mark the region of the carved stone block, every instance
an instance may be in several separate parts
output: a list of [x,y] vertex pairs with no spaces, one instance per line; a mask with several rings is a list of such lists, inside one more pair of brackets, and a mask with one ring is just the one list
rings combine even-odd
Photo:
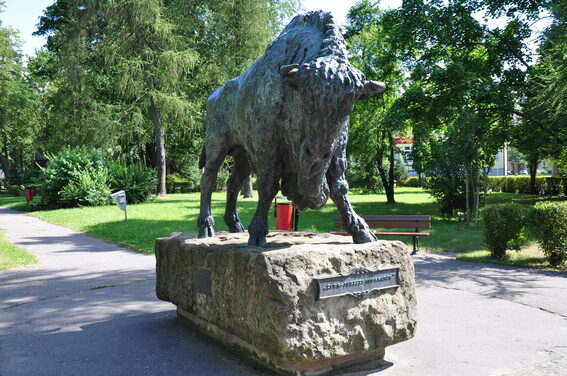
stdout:
[[[156,240],[157,278],[157,294],[160,299],[172,302],[177,305],[178,315],[188,320],[201,331],[224,344],[244,351],[248,356],[280,373],[298,375],[327,375],[345,368],[377,368],[382,360],[385,347],[412,338],[416,327],[416,304],[413,262],[405,245],[397,241],[380,241],[363,244],[352,244],[349,238],[327,234],[271,232],[268,236],[270,248],[251,247],[247,245],[247,234],[220,234],[215,238],[195,239],[194,235],[174,233],[167,237]],[[334,289],[331,297],[321,293],[320,288]]]

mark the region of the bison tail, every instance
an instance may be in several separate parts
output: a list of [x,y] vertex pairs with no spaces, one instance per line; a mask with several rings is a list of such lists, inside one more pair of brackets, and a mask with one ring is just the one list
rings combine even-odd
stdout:
[[199,169],[201,169],[205,167],[206,159],[206,153],[204,145],[203,147],[200,154],[198,164]]

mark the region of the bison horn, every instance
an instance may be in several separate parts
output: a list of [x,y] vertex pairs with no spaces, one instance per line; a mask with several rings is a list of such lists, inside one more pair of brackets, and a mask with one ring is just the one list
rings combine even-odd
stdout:
[[285,80],[292,88],[297,89],[298,86],[297,75],[299,71],[299,65],[297,64],[291,64],[287,65],[281,66],[279,71],[282,76]]
[[370,97],[375,94],[384,92],[386,88],[386,84],[382,82],[369,80],[370,81],[365,81],[364,86],[364,88],[359,99],[366,99]]
[[298,72],[299,65],[297,64],[291,64],[287,65],[281,66],[279,72],[282,76],[286,77],[287,76],[293,75]]

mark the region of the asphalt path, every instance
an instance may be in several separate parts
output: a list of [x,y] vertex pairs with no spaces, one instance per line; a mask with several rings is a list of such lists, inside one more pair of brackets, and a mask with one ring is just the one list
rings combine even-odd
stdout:
[[[238,356],[181,324],[177,319],[174,305],[158,300],[155,295],[155,259],[35,218],[0,207],[0,228],[5,230],[8,239],[36,255],[40,261],[39,265],[0,272],[0,375],[58,375],[245,375],[256,376],[272,374],[242,360]],[[387,348],[385,370],[353,373],[349,376],[398,376],[489,375],[500,376],[567,375],[567,274],[459,262],[451,255],[420,253],[415,258],[419,321],[416,338]]]

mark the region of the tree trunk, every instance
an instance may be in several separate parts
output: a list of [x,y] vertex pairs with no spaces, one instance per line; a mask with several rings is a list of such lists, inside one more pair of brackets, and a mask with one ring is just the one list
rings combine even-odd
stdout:
[[159,107],[154,98],[151,98],[150,113],[154,127],[154,137],[156,144],[156,158],[158,181],[156,192],[157,196],[166,196],[166,163],[165,146],[163,132],[163,127],[161,122],[160,111]]
[[390,161],[389,169],[389,173],[388,180],[389,178],[388,186],[388,190],[386,190],[387,199],[387,203],[392,203],[390,204],[396,203],[394,195],[395,179],[395,158],[394,151],[395,145],[391,134],[389,134],[389,163]]
[[5,133],[4,136],[3,142],[4,146],[0,152],[0,163],[4,172],[5,180],[8,181],[12,180],[14,178],[12,168],[12,164],[9,157],[8,150],[8,145],[7,136]]
[[160,108],[154,96],[156,90],[154,78],[149,69],[149,60],[147,51],[148,47],[143,33],[138,26],[136,30],[139,46],[140,46],[144,72],[146,76],[146,83],[149,90],[150,102],[150,115],[154,128],[154,139],[156,147],[156,162],[158,182],[156,190],[156,194],[159,196],[166,196],[166,156]]
[[470,199],[469,201],[470,194],[469,187],[470,181],[470,177],[469,168],[465,166],[465,200],[466,206],[465,219],[468,226],[470,223]]
[[553,162],[552,165],[551,173],[552,177],[557,177],[558,175],[558,164],[557,162]]
[[478,227],[479,216],[480,198],[480,169],[476,167],[475,171],[474,190],[474,217],[475,227]]
[[243,198],[253,198],[253,190],[251,178],[249,175],[248,178],[242,183],[242,187],[241,190]]
[[482,205],[485,206],[487,205],[488,189],[488,181],[489,177],[488,175],[489,169],[484,169],[483,172],[483,180],[484,184],[483,185],[484,193]]
[[387,203],[391,204],[395,203],[394,190],[394,157],[393,140],[390,132],[380,132],[383,141],[387,142],[388,148],[388,157],[390,164],[387,175],[384,166],[384,161],[385,147],[379,148],[377,155],[377,160],[376,160],[379,173],[385,192],[387,199]]
[[530,183],[530,185],[529,190],[531,194],[537,194],[536,187],[536,179],[537,167],[539,162],[539,158],[531,158],[529,162]]

